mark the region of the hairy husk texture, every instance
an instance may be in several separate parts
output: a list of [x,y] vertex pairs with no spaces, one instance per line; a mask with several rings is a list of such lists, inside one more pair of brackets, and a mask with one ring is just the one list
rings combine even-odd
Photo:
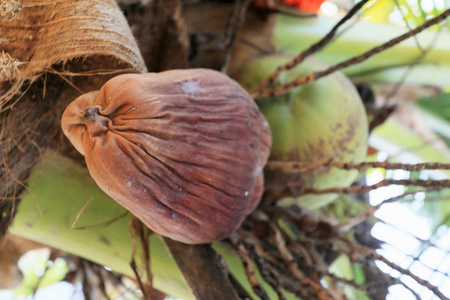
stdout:
[[146,72],[146,67],[138,47],[124,16],[114,0],[28,0],[26,1],[0,1],[0,168],[0,239],[11,223],[22,192],[31,170],[40,159],[41,154],[45,148],[52,148],[72,157],[72,148],[67,141],[62,143],[60,125],[60,117],[66,106],[83,92],[97,90],[114,75],[132,72]]
[[[19,1],[6,1],[5,6],[13,9],[0,18],[0,85],[2,91],[0,98],[0,112],[10,107],[14,103],[13,98],[19,92],[22,85],[28,81],[32,82],[47,72],[58,72],[53,68],[57,65],[62,76],[81,75],[107,75],[111,73],[138,72],[145,72],[146,68],[134,38],[124,16],[114,0],[69,0],[65,1],[51,0],[46,1],[30,0],[26,4]],[[80,90],[91,90],[86,82],[74,82]],[[83,62],[69,63],[83,58]]]
[[164,236],[186,243],[207,243],[225,238],[236,230],[245,218],[258,204],[263,191],[263,168],[268,159],[271,143],[271,135],[269,125],[247,92],[227,76],[215,71],[204,69],[191,69],[132,75],[120,75],[108,81],[99,91],[88,93],[78,98],[68,106],[62,117],[62,129],[78,151],[84,155],[90,173],[99,186],[110,196],[133,213],[151,229]]

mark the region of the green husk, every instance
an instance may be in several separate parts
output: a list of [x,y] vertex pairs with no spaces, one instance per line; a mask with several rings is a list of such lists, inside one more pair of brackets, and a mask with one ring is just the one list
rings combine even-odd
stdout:
[[[273,141],[269,160],[280,161],[296,161],[309,162],[332,159],[347,162],[360,162],[364,160],[367,150],[368,124],[363,104],[355,88],[345,76],[337,72],[314,82],[294,88],[285,95],[260,99],[257,104],[269,123],[272,131]],[[265,173],[266,178],[266,188],[279,189],[288,183],[295,187],[320,189],[324,189],[339,186],[348,186],[358,177],[358,171],[353,171],[320,168],[320,169],[300,172],[287,180],[281,172]],[[243,87],[250,91],[255,88],[278,67],[288,62],[294,57],[290,55],[267,55],[251,61],[246,64],[236,73],[235,78]],[[274,85],[283,85],[299,77],[310,74],[314,69],[327,67],[327,65],[313,58],[308,58],[303,64],[285,72],[275,80]],[[309,209],[317,209],[328,204],[337,198],[337,194],[315,195],[310,194],[294,198],[286,198],[277,203],[284,205],[290,205],[296,203]]]

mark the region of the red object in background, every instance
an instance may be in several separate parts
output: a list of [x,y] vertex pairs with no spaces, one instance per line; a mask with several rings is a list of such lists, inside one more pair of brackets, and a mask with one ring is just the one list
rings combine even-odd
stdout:
[[305,12],[311,13],[315,13],[319,10],[321,5],[325,0],[254,0],[251,6],[261,9],[276,10],[280,4],[284,4],[292,7],[298,10]]
[[367,156],[369,156],[377,154],[379,151],[379,150],[373,147],[369,146],[368,147],[367,152]]
[[294,7],[302,11],[308,12],[315,13],[319,10],[321,5],[326,0],[282,0],[282,2],[284,2],[289,5]]

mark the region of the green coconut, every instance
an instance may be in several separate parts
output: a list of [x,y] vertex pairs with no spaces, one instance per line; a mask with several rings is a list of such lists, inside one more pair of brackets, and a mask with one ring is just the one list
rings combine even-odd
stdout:
[[[367,151],[368,123],[366,113],[361,99],[354,86],[349,79],[338,71],[314,82],[294,88],[287,94],[275,97],[260,99],[257,104],[269,122],[273,136],[273,142],[270,157],[270,161],[287,161],[314,162],[326,159],[331,159],[342,162],[363,162]],[[351,171],[325,167],[321,167],[313,170],[287,174],[278,169],[267,168],[265,173],[266,189],[290,189],[293,195],[299,194],[306,188],[322,189],[347,186],[351,185],[358,176],[358,171]],[[245,88],[249,91],[254,89],[278,67],[291,60],[293,56],[283,55],[271,55],[254,60],[244,65],[234,77]],[[327,65],[315,58],[309,58],[298,66],[280,75],[273,85],[280,85],[285,84],[301,76],[307,75],[315,71],[327,69]],[[285,198],[279,203],[284,205],[295,203],[313,209],[326,205],[337,197],[336,193],[319,195],[307,194],[302,196]]]

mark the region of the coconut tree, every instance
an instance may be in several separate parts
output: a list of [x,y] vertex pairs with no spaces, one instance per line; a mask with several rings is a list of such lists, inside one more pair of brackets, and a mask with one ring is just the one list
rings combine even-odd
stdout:
[[[164,297],[154,291],[184,299],[342,299],[385,298],[389,286],[399,284],[415,295],[419,292],[400,278],[381,271],[374,262],[381,262],[445,300],[448,292],[376,251],[381,244],[369,234],[375,220],[374,214],[383,204],[419,194],[445,199],[448,195],[448,131],[448,95],[441,91],[447,86],[450,36],[438,28],[450,13],[436,8],[419,18],[410,14],[411,6],[402,2],[398,6],[408,9],[405,19],[411,23],[406,29],[358,20],[378,5],[364,0],[347,9],[339,19],[315,15],[321,3],[310,1],[111,1],[49,1],[5,1],[0,4],[0,77],[1,81],[0,178],[0,234],[4,239],[27,238],[13,242],[25,251],[30,240],[70,254],[78,268],[116,286],[123,284],[122,275],[134,279],[144,298]],[[216,69],[236,79],[255,100],[268,123],[253,123],[252,134],[265,126],[271,126],[273,145],[269,160],[264,168],[265,186],[258,198],[259,206],[226,238],[211,244],[185,244],[150,231],[140,220],[139,210],[146,210],[145,204],[131,213],[112,199],[114,195],[90,176],[93,162],[102,160],[109,164],[107,154],[86,161],[83,155],[88,150],[72,145],[61,130],[61,117],[68,104],[82,95],[99,90],[110,79],[126,73],[142,73],[195,68]],[[400,196],[390,197],[387,193],[380,203],[368,203],[367,193],[390,184],[404,187]],[[448,222],[448,203],[434,200],[424,211],[436,211],[434,229]],[[411,125],[402,100],[418,100],[414,107],[414,122],[421,122],[422,131]],[[420,151],[410,151],[399,159],[379,161],[381,155],[393,156],[398,149],[418,146]],[[237,164],[226,164],[226,170],[238,177],[248,170]],[[392,178],[388,171],[397,169],[413,173],[409,179]],[[182,96],[193,99],[191,85],[196,85],[196,91],[208,88],[195,79]],[[127,172],[113,166],[103,180],[120,177]],[[382,181],[367,185],[364,177],[376,172],[382,173]],[[262,151],[249,146],[247,162]],[[221,180],[225,194],[231,194],[234,186]],[[174,194],[172,189],[161,189],[156,198]],[[272,55],[253,66],[249,59]],[[105,297],[113,297],[102,284],[97,284]],[[438,170],[425,179],[422,170]],[[180,147],[178,159],[182,162],[186,148]],[[111,277],[98,264],[114,270]],[[193,128],[193,145],[200,139]],[[194,177],[183,174],[179,176],[189,182]],[[115,184],[127,193],[125,182]],[[196,122],[200,123],[209,117],[201,115]],[[200,152],[202,158],[216,153]],[[84,287],[96,285],[85,279]],[[170,168],[172,174],[179,174],[180,169]],[[165,176],[160,183],[173,182]],[[56,279],[67,278],[67,271]],[[206,225],[198,230],[213,230]],[[138,109],[129,108],[124,115]]]

